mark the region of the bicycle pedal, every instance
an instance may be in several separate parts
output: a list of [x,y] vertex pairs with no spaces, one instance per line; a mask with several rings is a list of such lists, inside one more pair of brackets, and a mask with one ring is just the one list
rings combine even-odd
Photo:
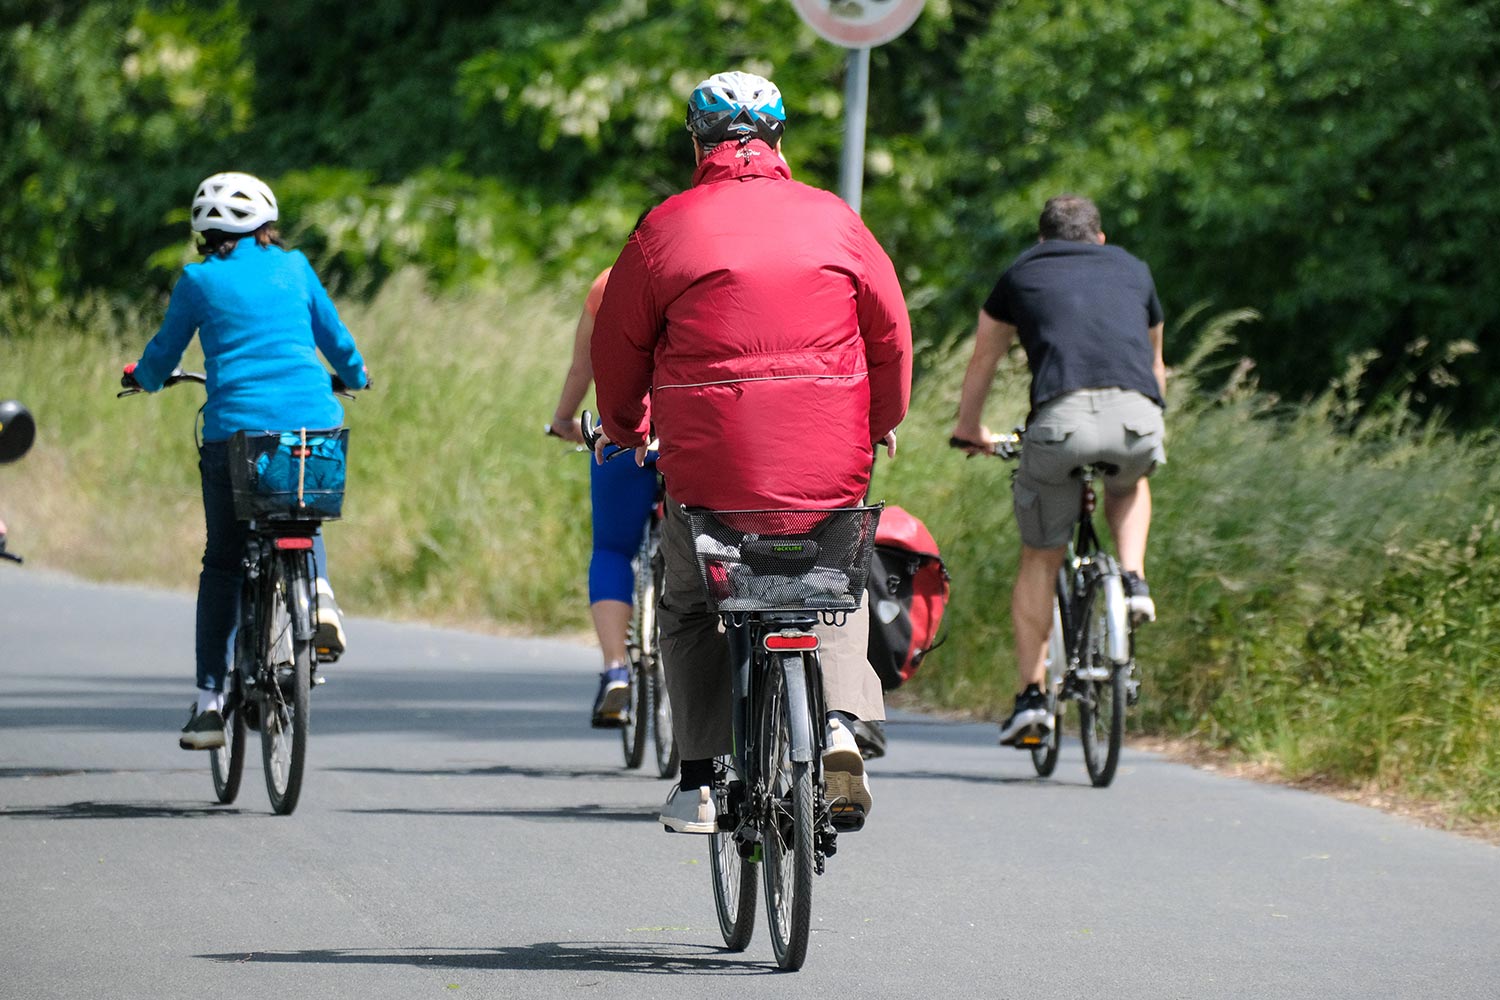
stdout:
[[1021,736],[1016,742],[1019,747],[1030,749],[1030,748],[1042,746],[1045,741],[1043,736],[1033,731],[1031,731]]
[[856,832],[862,829],[865,823],[865,814],[863,809],[856,805],[843,804],[830,807],[830,821],[835,831],[840,832]]

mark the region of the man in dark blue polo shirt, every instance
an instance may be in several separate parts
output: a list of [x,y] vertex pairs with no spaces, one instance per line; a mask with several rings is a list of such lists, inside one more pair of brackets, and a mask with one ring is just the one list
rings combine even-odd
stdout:
[[1119,247],[1107,245],[1096,206],[1087,198],[1063,194],[1048,201],[1039,219],[1039,242],[1018,256],[1002,275],[978,315],[974,349],[965,374],[954,437],[989,445],[996,438],[982,422],[984,404],[999,361],[1019,337],[1031,372],[1030,406],[1020,464],[1013,483],[1013,504],[1022,542],[1021,560],[1011,602],[1021,687],[1013,713],[1001,726],[1000,742],[1020,746],[1027,735],[1042,735],[1054,724],[1042,687],[1045,681],[1045,652],[1052,623],[1053,587],[1079,512],[1080,492],[1071,470],[1090,463],[1106,463],[1117,471],[1105,477],[1105,514],[1116,545],[1132,615],[1139,620],[1152,620],[1156,612],[1143,575],[1152,498],[1146,476],[1165,459],[1163,421],[1166,372],[1162,357],[1163,315],[1148,266]]

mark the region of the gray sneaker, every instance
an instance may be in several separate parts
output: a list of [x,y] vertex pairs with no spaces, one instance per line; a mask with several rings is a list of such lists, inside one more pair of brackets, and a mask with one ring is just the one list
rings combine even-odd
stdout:
[[224,720],[220,712],[212,711],[196,713],[196,703],[193,707],[193,714],[186,726],[182,729],[179,741],[180,748],[187,750],[211,750],[225,746],[225,727]]
[[836,829],[853,831],[861,828],[872,807],[872,798],[863,758],[853,731],[839,718],[835,716],[828,719],[825,731],[825,747],[822,758],[825,792],[832,820]]
[[661,809],[659,820],[669,832],[696,834],[711,834],[717,831],[716,810],[710,788],[705,786],[689,791],[684,790],[678,785],[674,785],[668,798]]

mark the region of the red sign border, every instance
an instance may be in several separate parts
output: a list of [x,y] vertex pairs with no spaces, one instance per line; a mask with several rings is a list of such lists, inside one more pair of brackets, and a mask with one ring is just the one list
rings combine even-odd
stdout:
[[852,48],[875,47],[893,40],[911,27],[924,9],[926,0],[906,0],[882,20],[866,24],[856,24],[832,17],[816,0],[792,0],[793,5],[801,18],[822,38],[833,43]]

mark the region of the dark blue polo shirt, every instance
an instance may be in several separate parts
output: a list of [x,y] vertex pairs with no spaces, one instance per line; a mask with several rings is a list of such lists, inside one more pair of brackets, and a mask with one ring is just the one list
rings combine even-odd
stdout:
[[1045,402],[1077,389],[1118,387],[1138,392],[1164,407],[1153,369],[1154,351],[1147,331],[1164,319],[1148,265],[1117,246],[1070,240],[1046,240],[1021,253],[999,279],[982,309],[993,318],[1016,327],[1032,374],[1030,400],[1033,413]]

